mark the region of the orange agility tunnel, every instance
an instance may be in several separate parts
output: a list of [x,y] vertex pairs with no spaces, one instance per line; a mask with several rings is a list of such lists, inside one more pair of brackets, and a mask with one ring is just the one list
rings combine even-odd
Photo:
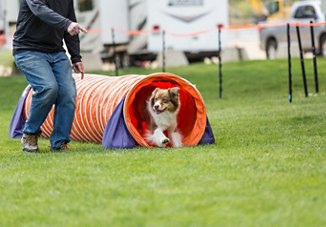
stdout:
[[[148,127],[147,123],[148,115],[146,108],[146,103],[154,89],[158,87],[166,89],[173,87],[179,87],[181,107],[178,116],[178,129],[183,137],[183,141],[184,146],[194,146],[200,144],[209,144],[215,142],[213,133],[206,115],[206,109],[201,95],[194,85],[185,79],[170,73],[157,73],[148,75],[128,75],[116,77],[90,74],[86,74],[83,80],[79,75],[74,75],[77,89],[76,108],[75,116],[71,132],[71,139],[77,141],[101,143],[106,148],[131,148],[137,146],[152,147],[144,139]],[[17,138],[21,137],[23,128],[29,112],[33,91],[28,85],[18,104],[10,126],[10,133],[12,138]],[[46,137],[50,137],[53,129],[53,123],[54,109],[53,107],[47,118],[41,127],[42,136]]]

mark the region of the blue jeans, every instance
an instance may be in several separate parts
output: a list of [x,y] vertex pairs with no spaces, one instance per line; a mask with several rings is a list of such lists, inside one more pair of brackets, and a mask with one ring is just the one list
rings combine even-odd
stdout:
[[68,143],[70,140],[70,133],[74,117],[75,110],[76,90],[75,82],[72,76],[72,70],[70,62],[68,58],[64,52],[46,53],[35,51],[23,51],[15,55],[15,60],[17,67],[21,70],[29,84],[31,85],[35,93],[33,93],[30,111],[23,132],[29,134],[39,134],[41,126],[45,120],[53,105],[55,105],[54,120],[54,128],[50,140],[52,150],[60,147],[62,143]]

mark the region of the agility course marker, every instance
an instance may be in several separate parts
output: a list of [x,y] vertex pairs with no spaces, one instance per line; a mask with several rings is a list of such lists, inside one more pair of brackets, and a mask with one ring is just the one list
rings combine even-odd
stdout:
[[166,41],[165,36],[166,38],[165,30],[163,30],[162,33],[162,72],[166,72]]
[[305,96],[308,97],[308,90],[306,74],[304,60],[302,44],[301,40],[300,27],[298,26],[296,26],[297,37],[298,41],[299,50],[300,54],[300,58],[302,73],[304,89]]
[[318,95],[319,89],[318,75],[317,64],[316,54],[315,39],[314,30],[313,21],[310,21],[311,27],[310,25],[311,39],[312,46],[313,60],[314,77],[315,85],[315,90]]
[[319,82],[318,77],[317,60],[317,56],[316,58],[317,53],[315,45],[315,40],[314,27],[326,24],[325,22],[319,23],[313,23],[313,21],[310,21],[310,23],[289,23],[287,24],[287,28],[288,60],[288,72],[289,92],[288,99],[291,104],[292,100],[292,75],[291,54],[291,45],[290,30],[291,26],[296,28],[297,38],[300,56],[301,69],[302,73],[303,84],[305,97],[309,97],[308,89],[304,59],[303,50],[301,40],[300,27],[310,27],[311,47],[313,56],[312,61],[313,59],[313,73],[314,75],[315,91],[317,95],[319,92]]
[[288,100],[291,104],[292,102],[292,71],[291,54],[291,43],[290,28],[291,30],[290,24],[287,24],[287,37],[288,53],[288,83],[289,87]]
[[[130,75],[115,77],[87,74],[82,81],[79,75],[74,75],[77,89],[77,96],[75,117],[71,132],[71,139],[78,141],[101,143],[106,148],[131,148],[137,145],[147,147],[151,147],[144,139],[147,129],[147,122],[148,114],[146,110],[146,101],[150,97],[151,93],[156,87],[165,88],[175,87],[176,86],[180,88],[180,93],[181,105],[178,117],[178,128],[183,136],[183,144],[186,146],[194,146],[200,144],[207,144],[214,143],[215,139],[207,118],[204,102],[198,90],[188,81],[176,75],[168,73],[156,73],[147,76],[143,75]],[[19,138],[22,133],[22,129],[29,112],[33,91],[30,87],[27,87],[21,99],[18,104],[10,126],[10,134],[12,138]],[[53,126],[54,110],[52,109],[41,128],[43,137],[48,137],[52,134]]]
[[116,49],[115,38],[115,31],[113,27],[111,30],[112,42],[113,52],[113,56],[115,68],[115,76],[119,76],[119,66],[120,66],[118,62],[117,61]]
[[222,98],[223,88],[223,83],[222,85],[223,80],[221,79],[223,79],[222,74],[222,59],[221,52],[222,54],[221,35],[221,30],[223,27],[222,25],[218,25],[218,55],[219,65],[218,63],[219,71],[219,98]]

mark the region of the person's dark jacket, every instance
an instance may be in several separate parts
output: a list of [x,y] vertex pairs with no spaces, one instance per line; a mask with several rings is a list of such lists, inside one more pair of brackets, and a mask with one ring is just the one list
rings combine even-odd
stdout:
[[76,16],[75,16],[73,0],[20,0],[20,8],[17,23],[17,28],[14,35],[13,46],[13,53],[14,55],[19,52],[25,50],[32,50],[50,53],[61,51],[64,51],[63,44],[63,40],[65,41],[68,51],[71,56],[72,63],[81,62],[80,49],[80,42],[78,36],[71,36],[67,31],[68,26],[73,22],[76,22]]

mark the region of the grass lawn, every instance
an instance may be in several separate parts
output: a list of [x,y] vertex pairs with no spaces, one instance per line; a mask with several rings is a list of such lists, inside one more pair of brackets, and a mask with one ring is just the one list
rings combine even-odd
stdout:
[[[151,149],[139,148],[128,150],[104,150],[101,145],[72,142],[70,153],[49,153],[49,141],[45,138],[40,140],[41,152],[37,154],[22,153],[19,141],[8,138],[8,128],[15,106],[26,84],[25,80],[19,76],[0,79],[0,226],[287,226],[326,226],[326,60],[318,59],[320,78],[320,94],[304,98],[299,61],[293,63],[294,98],[292,105],[287,102],[287,64],[286,60],[228,63],[223,66],[224,88],[223,99],[218,99],[218,85],[217,66],[200,64],[182,68],[172,68],[168,71],[184,77],[196,85],[202,94],[206,104],[209,119],[216,138],[216,144],[212,145],[174,149]],[[306,65],[309,79],[308,83],[310,92],[314,91],[311,63],[307,60]],[[151,72],[140,69],[130,69],[122,74],[134,73],[147,74]]]
[[13,61],[12,51],[11,50],[3,49],[5,48],[0,48],[0,65],[4,66],[8,66],[7,67],[14,65],[13,64],[14,59]]

